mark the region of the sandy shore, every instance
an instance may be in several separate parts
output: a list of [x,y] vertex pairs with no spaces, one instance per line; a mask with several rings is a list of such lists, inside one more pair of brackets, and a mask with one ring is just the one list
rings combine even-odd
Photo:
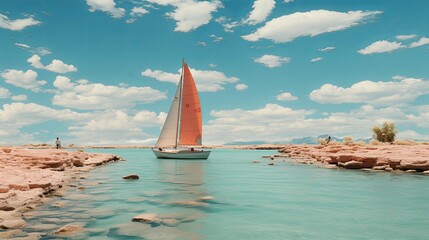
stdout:
[[320,145],[286,145],[280,150],[278,155],[272,156],[276,158],[287,158],[291,159],[295,162],[306,164],[316,164],[323,167],[332,168],[361,169],[379,171],[401,171],[413,173],[418,172],[429,174],[429,144],[398,145],[392,144],[373,145],[369,144],[344,144],[335,143],[324,146]]
[[72,151],[52,149],[31,149],[24,147],[12,147],[0,146],[0,239],[9,237],[15,230],[1,231],[1,229],[16,229],[24,227],[26,223],[23,218],[23,214],[34,209],[45,202],[50,195],[61,194],[60,189],[69,186],[77,174],[88,171],[97,166],[113,161],[122,160],[118,156],[107,154],[95,154],[78,151]]

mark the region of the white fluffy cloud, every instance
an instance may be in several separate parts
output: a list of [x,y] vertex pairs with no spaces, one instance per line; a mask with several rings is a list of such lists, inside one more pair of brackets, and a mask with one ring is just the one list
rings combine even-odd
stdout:
[[242,91],[248,89],[248,86],[245,84],[244,84],[240,83],[242,84],[237,84],[235,87],[236,90],[238,91]]
[[51,63],[46,66],[45,67],[41,61],[41,57],[36,54],[26,60],[33,66],[33,67],[39,69],[44,69],[53,72],[60,73],[64,73],[77,71],[77,69],[75,66],[66,64],[60,60],[54,59]]
[[[163,112],[157,113],[145,110],[132,113],[128,113],[120,110],[110,110],[81,113],[66,109],[56,109],[33,103],[14,103],[3,105],[3,109],[0,108],[0,144],[10,144],[10,142],[23,144],[37,142],[34,135],[38,132],[25,133],[23,128],[50,121],[64,122],[68,128],[68,133],[62,133],[63,144],[69,144],[74,143],[79,145],[86,144],[92,144],[96,145],[105,144],[115,144],[148,143],[152,143],[157,140],[152,136],[143,132],[143,128],[150,127],[154,127],[158,128],[162,126],[167,114]],[[41,130],[45,132],[50,130]]]
[[20,43],[16,43],[13,45],[23,48],[30,48],[30,46],[26,44]]
[[[315,111],[309,110],[295,110],[283,107],[277,104],[268,104],[261,108],[253,110],[246,110],[240,109],[211,111],[211,115],[214,119],[209,121],[204,127],[205,139],[205,143],[218,144],[222,144],[226,142],[241,141],[247,141],[262,140],[275,141],[286,138],[291,135],[284,135],[284,129],[280,128],[286,123],[292,124],[304,120],[306,116],[310,115]],[[225,135],[225,132],[230,133]]]
[[288,92],[283,92],[285,93],[282,93],[276,96],[276,99],[279,101],[293,101],[298,99],[297,97],[292,95],[292,94]]
[[417,37],[417,35],[413,34],[411,35],[399,35],[395,36],[396,39],[401,40],[406,40],[411,39]]
[[98,11],[96,10],[105,12],[109,14],[114,18],[122,18],[125,14],[125,9],[116,7],[116,4],[114,0],[86,0],[87,5],[90,7],[89,10],[91,12]]
[[9,90],[5,88],[1,87],[0,88],[0,99],[2,99],[3,97],[3,99],[11,97],[11,94]]
[[260,57],[253,60],[256,61],[254,62],[260,63],[270,68],[279,67],[291,61],[291,58],[287,57],[282,57],[274,55],[264,55]]
[[129,114],[123,111],[117,110],[109,110],[102,112],[97,112],[97,114],[93,114],[92,119],[88,121],[79,124],[75,124],[69,127],[70,135],[73,139],[69,141],[81,144],[83,143],[96,145],[111,144],[118,144],[122,145],[127,144],[153,144],[156,140],[154,137],[144,132],[144,127],[161,127],[165,119],[167,114],[163,112],[158,114],[154,112],[144,110],[133,114]]
[[324,33],[342,30],[361,24],[381,13],[380,11],[358,11],[340,12],[324,10],[313,10],[308,12],[297,12],[289,15],[285,15],[268,21],[265,25],[259,28],[254,32],[248,35],[242,36],[242,38],[248,41],[257,41],[261,39],[268,39],[278,43],[290,42],[291,41],[298,37],[305,36],[315,36]]
[[[339,137],[346,136],[351,136],[354,138],[366,138],[371,137],[372,133],[371,128],[376,125],[379,125],[386,121],[391,122],[395,122],[398,128],[402,132],[406,132],[410,126],[429,127],[429,114],[423,112],[412,114],[404,112],[403,108],[391,107],[377,107],[370,105],[366,105],[344,112],[338,112],[326,113],[322,118],[311,114],[315,112],[311,110],[286,108],[275,104],[268,104],[264,107],[250,110],[239,109],[212,111],[211,115],[214,119],[204,126],[204,143],[209,144],[222,144],[226,142],[249,141],[285,142],[293,139],[309,136],[315,137],[319,135],[326,134],[334,135]],[[230,133],[225,136],[225,132]]]
[[324,48],[318,49],[318,51],[322,52],[334,50],[335,48],[336,47],[329,46]]
[[[407,45],[403,45],[402,43],[398,42],[392,42],[385,40],[376,41],[365,48],[358,50],[358,53],[366,55],[368,54],[379,53],[389,52],[402,48],[413,48],[418,47],[429,44],[429,38],[423,37],[421,37],[418,41],[412,42],[411,43]],[[417,37],[417,35],[399,35],[394,37],[398,39],[399,40],[406,40],[411,39]]]
[[9,30],[18,31],[22,30],[27,27],[40,24],[43,23],[39,21],[34,19],[33,17],[29,17],[22,19],[10,20],[6,15],[0,14],[0,28],[8,29]]
[[23,94],[17,95],[12,96],[12,94],[8,89],[1,87],[0,88],[0,99],[5,99],[10,98],[15,101],[25,101],[27,98],[27,96]]
[[252,25],[255,25],[262,22],[266,20],[266,19],[270,14],[274,8],[275,6],[275,1],[273,0],[255,0],[252,7],[253,9],[249,14],[248,18],[244,20],[244,24],[245,23]]
[[131,11],[130,15],[134,17],[140,17],[148,13],[149,13],[149,11],[141,7],[133,7]]
[[315,62],[323,60],[323,58],[319,57],[315,58],[314,58],[309,61],[311,62]]
[[[223,73],[218,71],[210,70],[199,70],[191,68],[190,69],[196,83],[199,92],[215,92],[224,89],[225,84],[238,82],[240,80],[236,77],[228,77]],[[141,74],[146,77],[150,77],[155,79],[159,81],[165,82],[178,83],[180,79],[180,75],[181,69],[178,70],[178,73],[170,73],[158,70],[145,69]]]
[[429,44],[429,38],[423,37],[418,40],[420,41],[412,42],[409,46],[409,48],[412,48],[421,46]]
[[238,21],[233,21],[230,19],[223,16],[216,19],[215,18],[215,22],[216,22],[223,26],[225,32],[233,32],[235,28],[242,25],[242,23]]
[[223,40],[223,37],[217,36],[213,34],[212,33],[209,37],[213,39],[212,42],[219,42]]
[[5,83],[6,82],[15,86],[26,89],[29,89],[36,92],[40,91],[41,86],[45,85],[47,81],[41,80],[37,80],[37,76],[38,76],[37,72],[36,72],[32,70],[28,70],[24,72],[20,70],[10,69],[6,69],[5,71],[1,72],[1,77],[5,79]]
[[385,106],[403,104],[414,102],[416,98],[429,93],[429,80],[410,78],[405,78],[399,81],[375,82],[367,80],[359,82],[354,84],[348,88],[339,87],[331,84],[325,84],[319,89],[314,90],[310,94],[310,98],[314,101],[321,103],[341,104],[342,103],[366,103],[374,105],[383,105]]
[[17,101],[25,101],[27,100],[27,96],[23,94],[18,94],[20,95],[15,95],[11,97],[12,100]]
[[74,112],[68,109],[58,110],[34,103],[13,103],[3,105],[3,110],[0,110],[0,122],[12,125],[16,127],[20,127],[27,126],[43,122],[48,120],[69,121],[73,121],[87,119],[91,116],[87,113],[80,113]]
[[168,5],[175,7],[175,10],[172,12],[168,12],[166,15],[176,21],[176,26],[175,31],[182,32],[188,32],[196,29],[201,26],[209,23],[212,18],[212,13],[216,11],[223,6],[220,0],[208,1],[181,0],[147,0],[147,2],[153,3],[165,6]]
[[166,93],[147,87],[126,87],[110,86],[97,83],[91,83],[86,80],[82,80],[75,82],[71,82],[69,78],[62,76],[57,76],[54,82],[54,85],[58,90],[52,101],[54,105],[62,106],[70,108],[91,110],[89,109],[114,109],[129,108],[142,103],[150,103],[165,99],[166,99]]
[[405,46],[398,42],[391,42],[384,40],[380,40],[382,41],[378,41],[371,44],[365,48],[358,50],[358,53],[365,55],[370,54],[377,53],[390,52],[396,50],[396,49],[405,48]]

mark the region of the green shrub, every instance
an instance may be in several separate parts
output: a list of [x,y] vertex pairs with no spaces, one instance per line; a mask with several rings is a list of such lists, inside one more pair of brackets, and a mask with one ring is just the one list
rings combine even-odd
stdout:
[[386,122],[381,126],[376,126],[372,128],[373,133],[374,131],[373,138],[381,142],[388,142],[393,143],[393,142],[395,139],[397,131],[394,123],[390,123]]

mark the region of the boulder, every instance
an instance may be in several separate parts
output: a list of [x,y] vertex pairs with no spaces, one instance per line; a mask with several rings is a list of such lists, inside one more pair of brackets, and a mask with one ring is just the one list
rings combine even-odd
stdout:
[[83,167],[84,165],[83,161],[79,159],[73,159],[73,166],[78,167]]
[[157,214],[149,213],[145,214],[141,214],[134,217],[132,219],[133,222],[137,222],[154,223],[159,223],[160,221]]
[[374,170],[385,170],[386,166],[382,165],[384,166],[375,166],[371,168]]
[[349,161],[343,164],[344,169],[345,168],[348,169],[361,169],[363,165],[362,162],[354,161]]
[[139,179],[139,176],[137,175],[126,175],[128,176],[124,176],[121,178],[126,179]]
[[409,160],[405,161],[401,161],[400,165],[396,167],[403,170],[415,170],[424,171],[429,170],[429,165],[428,161],[424,160],[412,160],[414,161]]
[[75,225],[67,224],[69,225],[65,225],[52,233],[61,236],[71,236],[75,235],[83,230],[83,226],[79,225]]

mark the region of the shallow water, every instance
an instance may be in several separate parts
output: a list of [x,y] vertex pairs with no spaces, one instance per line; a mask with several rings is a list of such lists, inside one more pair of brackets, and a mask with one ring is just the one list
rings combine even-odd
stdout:
[[[361,171],[325,169],[309,165],[299,165],[276,160],[274,166],[267,165],[268,161],[260,156],[274,154],[276,151],[214,150],[208,161],[157,160],[149,149],[104,149],[92,151],[113,153],[124,157],[127,161],[107,165],[83,174],[84,179],[79,180],[76,188],[70,188],[63,197],[57,197],[36,211],[33,217],[26,219],[30,226],[23,231],[47,233],[42,239],[58,239],[48,233],[67,223],[84,225],[85,231],[72,239],[278,239],[427,239],[429,219],[429,177],[421,175],[388,173],[373,173]],[[158,213],[165,219],[179,219],[172,226],[131,222],[132,217],[144,213]],[[194,207],[178,205],[176,201],[194,201],[203,196],[214,196],[214,201],[200,202],[201,206]],[[120,177],[130,174],[139,174],[140,180],[124,180]],[[259,159],[262,163],[250,163]]]

